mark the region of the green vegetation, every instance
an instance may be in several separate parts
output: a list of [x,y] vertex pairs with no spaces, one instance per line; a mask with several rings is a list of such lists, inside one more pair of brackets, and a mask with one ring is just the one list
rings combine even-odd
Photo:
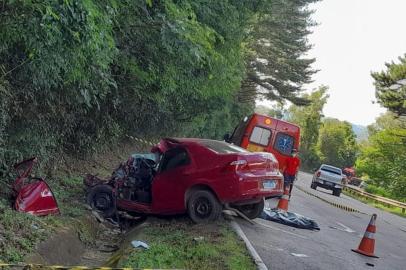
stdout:
[[4,181],[10,165],[24,157],[39,155],[43,167],[54,168],[64,155],[82,156],[118,142],[127,134],[145,137],[176,136],[196,136],[219,138],[227,131],[231,130],[242,116],[253,111],[254,101],[258,96],[280,101],[289,100],[299,105],[307,102],[299,97],[303,86],[314,72],[310,66],[314,59],[307,59],[306,54],[310,47],[306,38],[312,23],[308,4],[317,0],[272,0],[266,1],[254,0],[200,1],[194,0],[136,1],[96,0],[37,1],[5,0],[0,6],[0,181]]
[[85,244],[92,244],[92,237],[89,236],[89,232],[82,221],[77,219],[84,214],[82,179],[78,177],[74,178],[64,178],[51,181],[49,183],[57,199],[59,207],[61,211],[61,215],[57,215],[44,217],[37,217],[24,213],[20,213],[12,209],[10,201],[0,198],[0,261],[9,262],[19,262],[23,261],[24,256],[32,251],[37,243],[45,239],[58,228],[74,224],[80,238]]
[[353,131],[351,125],[347,122],[329,118],[324,118],[322,112],[328,98],[328,87],[323,86],[309,94],[306,94],[301,97],[311,102],[306,106],[291,105],[285,113],[281,108],[282,115],[285,115],[285,119],[300,126],[301,130],[300,156],[302,160],[302,169],[309,171],[320,166],[321,163],[325,163],[342,168],[353,165],[355,161],[358,150],[355,133]]
[[291,106],[288,111],[288,120],[300,126],[301,130],[300,152],[300,156],[302,160],[302,169],[311,170],[319,166],[321,159],[317,151],[317,143],[319,139],[319,132],[322,125],[322,110],[327,101],[328,97],[327,90],[329,89],[325,86],[322,87],[308,95],[304,95],[304,98],[310,101],[309,106]]
[[241,269],[256,269],[255,265],[245,248],[244,244],[228,226],[229,225],[223,223],[204,225],[193,225],[186,222],[177,221],[170,223],[153,223],[143,230],[142,234],[138,236],[138,239],[145,241],[151,246],[149,250],[136,249],[131,252],[126,260],[119,266],[138,268],[151,268],[200,269],[231,269],[236,270]]
[[286,99],[298,105],[302,105],[310,103],[307,99],[299,96],[303,89],[303,84],[311,82],[311,77],[316,71],[312,69],[310,65],[316,60],[313,58],[308,58],[307,53],[312,46],[308,44],[307,37],[310,32],[309,27],[315,24],[310,17],[312,11],[308,9],[308,4],[316,2],[319,0],[292,1],[290,0],[274,0],[270,1],[263,1],[262,11],[255,19],[255,23],[252,27],[250,45],[251,51],[248,56],[247,75],[243,83],[240,93],[242,101],[256,96],[251,93],[258,93],[258,97],[267,99],[284,103]]
[[341,168],[348,167],[353,165],[356,159],[356,154],[358,150],[358,146],[356,142],[356,138],[351,126],[348,122],[344,122],[334,119],[326,118],[328,119],[324,119],[323,124],[319,131],[319,135],[316,147],[318,154],[320,158],[321,162],[334,165]]
[[368,126],[369,140],[361,145],[361,152],[356,163],[357,172],[363,175],[367,180],[370,192],[383,195],[401,201],[406,202],[406,104],[406,57],[399,57],[400,63],[393,63],[386,64],[386,70],[372,73],[376,90],[377,101],[383,106],[390,110],[376,119],[376,123]]
[[[363,144],[361,148],[361,152],[356,163],[357,172],[367,178],[367,183],[371,186],[370,191],[377,194],[384,193],[380,190],[385,189],[385,196],[406,202],[406,142],[406,122],[398,118],[391,123],[398,123],[398,127],[381,127],[378,123],[380,122],[379,117],[377,123],[369,129],[371,133],[368,142]],[[374,189],[373,186],[379,187],[381,189]],[[390,121],[384,123],[389,126]],[[382,117],[387,118],[388,114]]]
[[51,187],[58,202],[59,207],[64,216],[73,218],[82,216],[84,212],[84,205],[83,207],[84,198],[83,177],[64,177],[60,179],[56,179],[49,183]]
[[365,188],[365,190],[366,192],[374,194],[385,197],[390,197],[390,194],[385,188],[376,186],[371,184],[368,184]]
[[0,261],[9,262],[15,262],[22,261],[23,255],[31,251],[32,251],[38,241],[45,239],[46,235],[53,229],[53,226],[48,224],[54,224],[54,217],[41,218],[17,212],[11,209],[8,201],[0,199]]
[[374,83],[376,88],[376,96],[379,103],[384,107],[388,109],[396,114],[400,116],[406,116],[406,55],[399,58],[399,63],[392,62],[385,64],[387,69],[385,71],[377,72],[373,72],[372,76],[375,81]]

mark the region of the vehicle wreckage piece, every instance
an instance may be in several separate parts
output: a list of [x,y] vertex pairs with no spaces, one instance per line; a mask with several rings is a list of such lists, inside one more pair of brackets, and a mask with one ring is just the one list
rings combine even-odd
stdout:
[[43,216],[51,214],[59,214],[60,212],[55,198],[52,191],[47,183],[43,178],[30,176],[33,167],[37,161],[37,157],[28,159],[14,165],[14,168],[18,174],[12,185],[13,195],[15,199],[14,206],[15,210],[38,216]]

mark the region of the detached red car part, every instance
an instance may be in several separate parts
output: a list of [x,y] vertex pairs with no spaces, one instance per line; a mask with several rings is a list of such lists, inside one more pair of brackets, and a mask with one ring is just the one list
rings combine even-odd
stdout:
[[152,154],[142,155],[133,155],[127,162],[120,165],[108,180],[103,180],[95,176],[87,175],[83,182],[87,188],[87,200],[91,207],[101,211],[105,217],[114,215],[116,209],[138,214],[150,214],[167,215],[183,213],[188,213],[194,222],[198,222],[215,220],[220,214],[225,204],[236,208],[252,219],[260,215],[264,207],[264,198],[277,197],[282,195],[283,189],[283,181],[276,158],[270,153],[252,153],[240,147],[221,141],[198,139],[164,139],[151,150]]
[[14,207],[17,211],[32,214],[38,216],[42,216],[52,214],[59,214],[60,212],[55,198],[49,186],[43,178],[31,177],[31,172],[34,165],[37,161],[35,157],[23,161],[13,166],[17,173],[17,176],[12,185],[13,194],[15,199]]

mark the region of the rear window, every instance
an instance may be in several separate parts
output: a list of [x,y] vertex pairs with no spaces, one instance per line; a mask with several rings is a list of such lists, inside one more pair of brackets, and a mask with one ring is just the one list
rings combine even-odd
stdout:
[[285,133],[278,133],[275,140],[274,147],[277,151],[285,155],[291,155],[294,145],[294,138],[291,136]]
[[238,146],[224,142],[211,140],[201,140],[199,143],[205,146],[211,150],[217,153],[227,154],[228,153],[235,153],[248,152],[248,151]]
[[326,166],[322,166],[320,169],[323,171],[329,172],[334,174],[341,175],[342,175],[342,173],[341,169],[336,168],[334,167]]
[[252,142],[263,146],[267,146],[269,143],[271,136],[271,130],[257,126],[255,126],[251,134],[250,138],[250,142]]

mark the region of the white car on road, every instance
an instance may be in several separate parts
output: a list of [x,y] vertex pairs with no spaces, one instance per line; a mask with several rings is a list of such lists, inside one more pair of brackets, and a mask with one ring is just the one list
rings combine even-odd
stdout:
[[315,173],[312,180],[311,187],[312,189],[316,189],[317,187],[321,187],[327,189],[332,190],[334,196],[340,196],[342,189],[345,184],[346,180],[345,175],[343,175],[341,169],[330,165],[322,164],[318,170]]

